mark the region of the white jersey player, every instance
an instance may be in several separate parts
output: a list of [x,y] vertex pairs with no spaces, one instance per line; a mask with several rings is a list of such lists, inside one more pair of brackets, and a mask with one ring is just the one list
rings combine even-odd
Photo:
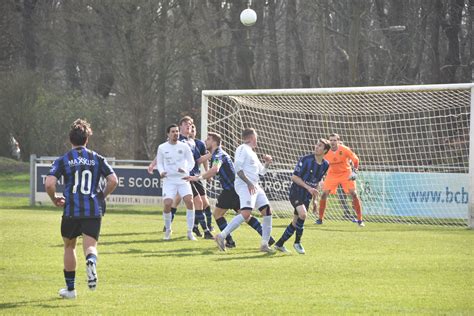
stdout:
[[192,196],[192,191],[190,183],[182,178],[187,176],[195,164],[193,155],[188,145],[178,141],[179,135],[179,130],[177,124],[171,124],[167,129],[168,141],[162,144],[158,147],[156,159],[148,166],[148,171],[152,174],[154,167],[158,170],[161,179],[163,179],[162,193],[164,205],[163,216],[165,224],[165,234],[164,239],[169,240],[171,236],[171,207],[175,196],[179,194],[182,197],[187,209],[186,215],[187,219],[187,226],[188,230],[187,235],[189,240],[196,240],[192,232],[194,224],[194,208]]
[[244,143],[236,149],[235,158],[235,169],[236,173],[235,188],[240,200],[240,214],[236,216],[222,232],[216,236],[216,241],[220,250],[225,250],[225,237],[240,226],[240,224],[249,219],[251,215],[252,210],[256,208],[260,211],[263,217],[262,222],[262,240],[260,250],[264,252],[272,252],[268,245],[272,228],[272,217],[269,202],[265,193],[259,184],[259,175],[264,175],[268,166],[272,161],[272,157],[264,154],[263,159],[266,165],[262,165],[254,150],[257,144],[257,134],[254,129],[248,128],[243,131],[242,136]]

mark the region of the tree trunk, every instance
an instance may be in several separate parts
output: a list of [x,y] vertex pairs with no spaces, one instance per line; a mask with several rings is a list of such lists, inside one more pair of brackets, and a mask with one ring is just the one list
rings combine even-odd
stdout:
[[276,26],[276,13],[275,15],[277,5],[276,0],[269,0],[268,5],[268,17],[267,21],[269,36],[269,56],[270,54],[269,65],[270,88],[275,89],[281,88],[280,68],[279,61],[278,45],[277,41]]
[[444,29],[448,42],[448,51],[445,58],[445,63],[441,69],[442,75],[447,83],[456,83],[456,72],[459,67],[460,63],[460,57],[459,36],[460,26],[462,15],[462,11],[464,4],[464,0],[450,0],[448,9],[449,17],[447,26]]
[[22,17],[22,25],[23,41],[25,56],[26,65],[29,70],[35,70],[37,65],[36,47],[35,24],[34,26],[33,16],[37,0],[23,0]]

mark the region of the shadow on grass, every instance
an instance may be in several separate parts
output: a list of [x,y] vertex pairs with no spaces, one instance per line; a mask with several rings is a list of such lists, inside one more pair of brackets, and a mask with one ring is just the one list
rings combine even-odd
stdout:
[[101,232],[100,237],[107,237],[124,236],[128,236],[145,235],[156,235],[157,232],[156,231],[153,231],[149,232],[131,233],[102,233]]
[[254,251],[249,251],[241,252],[237,253],[234,255],[230,253],[225,253],[221,252],[222,256],[217,257],[219,258],[214,259],[214,261],[228,261],[243,260],[258,259],[269,258],[273,259],[276,258],[281,258],[282,256],[277,254],[276,252],[272,253],[266,253],[258,252],[258,250],[252,250]]
[[29,307],[37,307],[50,309],[55,308],[76,307],[77,305],[76,304],[60,305],[52,305],[47,303],[50,302],[56,302],[60,300],[65,300],[62,298],[59,297],[55,298],[51,298],[46,300],[26,301],[0,303],[0,310],[7,309],[11,309],[28,306]]

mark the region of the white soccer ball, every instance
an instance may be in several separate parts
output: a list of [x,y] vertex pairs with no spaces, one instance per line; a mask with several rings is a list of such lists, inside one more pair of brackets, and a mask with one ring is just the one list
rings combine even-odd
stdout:
[[256,23],[257,19],[257,15],[255,11],[249,8],[244,10],[243,10],[240,15],[240,20],[242,24],[246,26],[250,26]]

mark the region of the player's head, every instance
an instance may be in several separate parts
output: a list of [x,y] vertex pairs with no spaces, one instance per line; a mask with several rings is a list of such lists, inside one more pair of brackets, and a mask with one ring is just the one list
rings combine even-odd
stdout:
[[194,123],[192,118],[189,116],[183,116],[179,121],[179,125],[180,133],[187,137],[190,133],[191,131],[191,127],[193,124]]
[[166,131],[168,138],[169,141],[173,143],[176,143],[179,137],[179,129],[177,125],[176,124],[172,124],[167,127]]
[[255,148],[257,144],[257,134],[254,128],[247,128],[243,130],[242,135],[242,139],[244,142],[245,143],[249,145],[253,148]]
[[220,146],[221,146],[222,139],[220,135],[218,133],[210,132],[209,132],[205,142],[207,151],[208,150],[212,150]]
[[329,135],[329,141],[332,149],[337,149],[338,145],[340,142],[340,137],[337,133],[333,133]]
[[320,138],[315,146],[315,155],[320,156],[322,156],[327,153],[330,149],[331,148],[330,143],[327,139],[321,138]]
[[190,132],[188,136],[193,139],[197,138],[196,137],[197,132],[196,131],[196,127],[193,123],[191,126]]
[[81,119],[77,119],[72,123],[71,128],[69,134],[70,141],[73,146],[83,146],[87,144],[88,140],[88,138],[93,134],[89,123],[85,120]]

